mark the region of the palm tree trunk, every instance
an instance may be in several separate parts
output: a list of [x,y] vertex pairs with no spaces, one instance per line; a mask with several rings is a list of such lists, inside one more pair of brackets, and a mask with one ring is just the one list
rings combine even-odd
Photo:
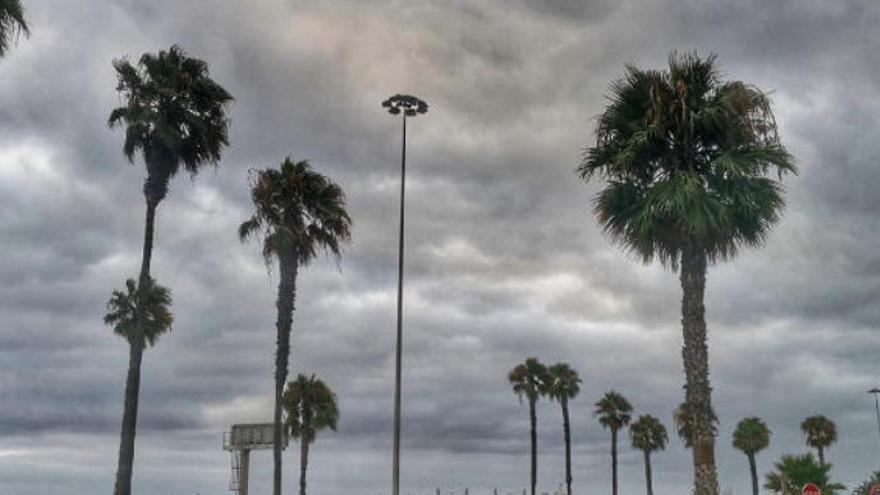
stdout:
[[531,476],[530,480],[531,484],[531,495],[536,495],[537,468],[537,443],[536,420],[535,399],[529,399],[530,430],[531,446]]
[[714,456],[714,443],[713,416],[711,404],[711,389],[709,382],[708,356],[704,300],[706,268],[707,262],[705,253],[701,250],[693,247],[687,247],[682,254],[680,279],[683,293],[682,303],[683,347],[682,353],[686,377],[685,390],[689,413],[689,424],[692,434],[692,450],[694,470],[694,495],[718,495],[719,491]]
[[650,454],[649,450],[645,450],[644,452],[645,470],[647,491],[647,495],[653,495],[652,478],[652,472]]
[[612,428],[612,445],[611,449],[612,465],[612,495],[618,495],[618,489],[617,466],[617,430]]
[[562,397],[561,402],[563,418],[564,437],[565,447],[565,461],[566,479],[567,495],[572,495],[572,485],[571,462],[571,451],[570,428],[568,401],[566,397]]
[[280,278],[278,290],[276,331],[277,329],[276,369],[273,445],[273,495],[281,495],[282,467],[282,450],[283,430],[281,400],[288,372],[288,365],[290,349],[290,341],[295,300],[296,286],[296,281],[298,266],[296,257],[288,253],[283,253],[279,255]]
[[752,484],[753,495],[759,495],[759,489],[757,472],[755,454],[751,453],[752,454],[748,454],[748,458],[750,467],[750,471]]
[[817,449],[818,454],[818,458],[820,466],[824,466],[825,464],[824,453],[824,449],[822,446],[818,446]]
[[141,271],[139,276],[138,295],[138,306],[136,310],[136,334],[134,342],[130,346],[129,366],[127,374],[123,416],[120,435],[120,444],[116,477],[114,489],[114,495],[130,495],[133,470],[135,437],[137,420],[140,380],[143,351],[145,346],[144,329],[144,314],[142,301],[145,296],[149,278],[153,243],[155,215],[159,200],[146,196],[146,212]]
[[309,442],[305,438],[301,438],[301,450],[300,483],[300,495],[306,495],[306,477],[308,461],[309,446]]

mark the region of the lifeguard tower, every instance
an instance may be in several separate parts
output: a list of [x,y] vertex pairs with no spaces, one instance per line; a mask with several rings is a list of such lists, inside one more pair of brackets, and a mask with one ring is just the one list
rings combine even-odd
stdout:
[[[222,442],[224,450],[231,452],[231,474],[229,490],[239,495],[248,495],[248,483],[250,454],[251,450],[271,450],[274,444],[273,439],[273,431],[274,427],[272,423],[260,423],[258,424],[237,424],[232,426],[230,431],[224,432]],[[288,446],[288,437],[285,429],[282,436],[282,450]]]

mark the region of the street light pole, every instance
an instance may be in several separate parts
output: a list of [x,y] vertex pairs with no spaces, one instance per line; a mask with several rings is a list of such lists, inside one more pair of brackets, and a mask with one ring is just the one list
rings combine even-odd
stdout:
[[875,387],[867,392],[868,393],[874,395],[875,401],[875,408],[877,417],[878,425],[878,432],[880,432],[880,399],[878,399],[878,394],[880,394],[880,388]]
[[427,112],[428,106],[425,102],[414,96],[398,94],[387,99],[381,105],[393,115],[402,114],[401,186],[400,191],[398,278],[397,305],[397,324],[395,366],[394,421],[393,459],[392,474],[392,495],[399,495],[400,479],[400,447],[401,425],[401,393],[402,371],[402,336],[403,278],[404,246],[405,189],[406,155],[406,129],[407,117],[413,117]]

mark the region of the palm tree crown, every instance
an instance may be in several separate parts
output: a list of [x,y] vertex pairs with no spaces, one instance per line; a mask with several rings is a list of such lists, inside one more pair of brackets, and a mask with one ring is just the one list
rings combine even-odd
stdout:
[[528,358],[525,362],[518,365],[509,372],[508,379],[514,391],[521,399],[524,396],[531,401],[537,400],[540,396],[545,394],[549,377],[547,368],[536,358]]
[[134,66],[126,58],[113,61],[118,79],[117,90],[124,96],[124,105],[114,109],[107,122],[111,126],[126,125],[126,133],[123,152],[131,162],[136,152],[141,152],[147,167],[147,177],[144,187],[145,195],[158,201],[165,197],[170,179],[177,173],[181,164],[192,174],[196,174],[204,164],[219,162],[222,149],[227,146],[229,121],[226,114],[227,105],[234,99],[227,91],[209,77],[207,64],[201,60],[190,57],[177,45],[156,54],[145,53]]
[[733,434],[733,447],[748,455],[756,453],[768,447],[771,433],[764,421],[756,417],[750,417],[742,420],[738,423]]
[[595,405],[594,415],[598,417],[600,423],[606,428],[616,431],[628,425],[631,419],[632,407],[628,400],[620,394],[614,391],[608,391]]
[[[113,331],[127,340],[130,344],[134,343],[137,337],[137,313],[138,289],[136,281],[131,278],[125,281],[126,290],[114,290],[108,303],[103,323],[113,326]],[[169,307],[172,301],[170,290],[156,283],[153,279],[149,277],[150,285],[145,288],[144,295],[146,302],[144,309],[144,339],[148,345],[153,346],[158,340],[159,336],[171,330],[173,318]]]
[[625,77],[613,84],[610,104],[599,118],[596,145],[587,150],[578,171],[585,180],[597,174],[609,181],[595,200],[595,213],[607,234],[648,262],[656,256],[662,263],[676,267],[685,249],[699,249],[712,260],[733,256],[739,247],[760,245],[777,219],[784,204],[781,184],[770,177],[771,171],[780,175],[796,171],[792,158],[779,143],[769,99],[758,89],[738,81],[722,82],[713,56],[702,60],[695,55],[672,54],[667,71],[644,70],[629,66]]
[[253,180],[251,195],[256,209],[251,218],[241,224],[239,234],[242,240],[263,231],[263,254],[268,264],[274,255],[292,254],[298,264],[305,265],[315,257],[320,247],[339,257],[342,243],[351,240],[351,220],[345,208],[345,196],[342,188],[326,177],[312,170],[307,160],[294,162],[287,157],[278,169],[259,170]]
[[[689,408],[687,402],[683,402],[677,407],[673,413],[673,418],[676,428],[676,432],[686,448],[691,448],[693,443],[693,437],[688,412]],[[711,429],[713,436],[717,433],[717,427],[718,419],[713,409],[711,412]]]
[[833,495],[838,491],[846,489],[843,485],[830,481],[831,464],[818,463],[811,453],[801,456],[785,455],[774,466],[774,471],[767,474],[764,488],[785,495],[799,495],[804,485],[810,483],[818,485],[823,495]]
[[13,42],[22,34],[26,36],[30,34],[29,29],[24,14],[24,10],[21,4],[20,0],[0,0],[0,57],[5,55]]
[[652,452],[665,449],[668,441],[668,437],[666,429],[662,423],[656,418],[650,415],[641,415],[635,422],[630,425],[630,436],[633,447],[644,452]]
[[581,380],[577,372],[566,363],[558,363],[548,367],[547,374],[546,394],[553,400],[561,401],[571,399],[577,396],[580,390],[580,386]]
[[324,382],[313,375],[309,377],[299,373],[296,380],[289,382],[282,399],[282,404],[286,414],[286,422],[289,433],[292,437],[308,443],[313,442],[318,431],[325,429],[336,431],[339,416],[339,412],[335,394]]

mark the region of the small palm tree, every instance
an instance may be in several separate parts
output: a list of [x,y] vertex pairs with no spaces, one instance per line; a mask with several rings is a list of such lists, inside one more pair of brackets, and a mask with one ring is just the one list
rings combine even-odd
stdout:
[[[182,166],[194,176],[207,164],[216,164],[220,158],[222,149],[228,145],[226,108],[233,98],[209,77],[207,63],[187,56],[178,46],[172,46],[168,51],[143,55],[136,66],[124,59],[114,61],[118,82],[117,90],[124,98],[124,105],[113,110],[108,120],[109,127],[125,126],[123,153],[131,163],[139,152],[145,163],[147,172],[143,187],[146,203],[146,216],[141,269],[137,285],[147,287],[150,274],[156,209],[167,193],[170,180]],[[137,316],[132,351],[134,366],[130,366],[127,381],[114,495],[130,495],[133,467],[141,362],[146,329],[144,316]]]
[[598,418],[601,425],[605,428],[611,430],[612,442],[611,447],[612,469],[612,495],[618,495],[617,458],[617,444],[618,432],[630,423],[633,408],[626,398],[614,391],[608,391],[595,405],[594,415]]
[[750,417],[742,420],[738,423],[733,434],[733,447],[741,451],[747,456],[750,468],[753,492],[753,495],[758,495],[759,489],[756,461],[756,454],[769,446],[771,432],[764,422],[760,418],[754,417]]
[[801,495],[803,485],[814,483],[820,488],[822,495],[834,495],[837,491],[844,490],[845,486],[830,481],[829,472],[832,466],[828,464],[817,463],[812,453],[801,456],[785,455],[774,466],[774,471],[767,474],[764,488],[783,495]]
[[309,446],[315,439],[317,432],[326,429],[336,431],[339,416],[339,412],[335,394],[324,382],[313,375],[309,377],[299,373],[296,380],[288,383],[282,398],[282,405],[286,415],[286,424],[290,435],[295,439],[299,439],[301,448],[300,489],[300,495],[306,495],[306,474],[308,462]]
[[547,391],[547,385],[550,380],[547,368],[536,358],[528,358],[525,362],[518,365],[509,372],[508,379],[514,392],[522,402],[523,396],[527,399],[529,407],[531,454],[531,475],[530,479],[531,495],[535,495],[537,479],[537,456],[536,403],[540,396],[545,395]]
[[652,452],[665,449],[668,441],[667,431],[663,424],[655,417],[648,415],[642,415],[635,422],[630,425],[630,436],[633,447],[642,451],[644,456],[645,468],[647,491],[647,495],[653,495],[651,460],[650,456]]
[[801,428],[806,438],[807,445],[816,449],[817,451],[819,463],[825,465],[824,450],[837,441],[836,427],[834,422],[822,415],[807,417],[801,424]]
[[782,185],[773,176],[795,171],[793,160],[779,142],[769,99],[759,89],[739,81],[722,81],[713,55],[703,60],[695,55],[671,55],[667,70],[644,70],[630,66],[625,76],[613,84],[610,102],[598,119],[596,144],[587,150],[577,172],[585,181],[599,175],[606,184],[595,200],[595,216],[612,239],[647,263],[655,259],[679,273],[682,290],[683,355],[685,374],[685,399],[689,406],[695,495],[715,495],[719,492],[715,463],[710,381],[704,299],[707,264],[732,258],[740,249],[761,245],[778,219],[784,206]]
[[255,209],[251,217],[240,225],[239,234],[242,241],[252,236],[262,234],[262,252],[267,266],[271,265],[273,259],[277,257],[280,274],[276,306],[277,310],[276,335],[274,431],[274,461],[273,484],[274,495],[281,495],[282,394],[287,376],[297,279],[299,267],[308,265],[322,249],[340,259],[342,246],[351,238],[351,220],[346,210],[344,190],[329,178],[313,170],[307,161],[294,162],[287,157],[277,169],[269,168],[257,171],[252,177],[251,196]]
[[13,42],[23,33],[27,37],[30,33],[24,14],[24,10],[21,4],[20,0],[0,0],[0,58],[5,55]]
[[568,404],[569,400],[574,398],[579,394],[581,380],[577,372],[566,363],[558,363],[549,367],[548,374],[547,394],[551,399],[559,402],[562,410],[565,451],[566,493],[572,495],[571,450],[571,442],[569,412]]
[[[137,319],[138,288],[135,279],[127,279],[125,283],[125,290],[114,290],[107,304],[104,323],[113,327],[114,333],[126,339],[131,348],[138,342]],[[155,345],[161,335],[171,331],[173,320],[173,316],[169,309],[172,301],[170,290],[156,283],[151,277],[145,290],[144,335],[146,343],[151,347]]]

